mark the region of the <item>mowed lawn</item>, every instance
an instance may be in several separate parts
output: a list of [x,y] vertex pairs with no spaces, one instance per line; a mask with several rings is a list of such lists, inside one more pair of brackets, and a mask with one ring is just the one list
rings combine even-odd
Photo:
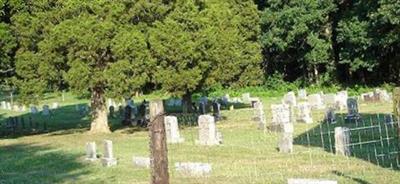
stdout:
[[[279,134],[258,130],[256,122],[252,121],[253,111],[247,108],[230,111],[223,111],[224,120],[218,122],[217,126],[223,135],[223,144],[219,146],[207,147],[194,144],[198,134],[197,127],[181,126],[181,133],[185,140],[182,144],[168,145],[169,165],[171,183],[180,183],[184,184],[205,183],[213,184],[222,183],[237,184],[260,183],[286,183],[288,178],[308,178],[336,180],[340,183],[400,183],[400,172],[379,166],[366,160],[350,157],[337,156],[317,146],[295,145],[293,154],[282,154],[277,151],[277,146]],[[89,126],[89,117],[80,116],[75,110],[75,104],[87,103],[87,100],[79,100],[67,94],[66,102],[61,103],[62,107],[56,111],[54,117],[44,118],[37,115],[37,121],[48,121],[49,133],[26,136],[0,138],[0,183],[144,183],[149,183],[150,170],[136,167],[132,164],[132,156],[149,156],[149,141],[147,131],[139,128],[123,128],[119,126],[119,119],[111,119],[113,133],[101,135],[90,135],[86,133]],[[102,167],[100,162],[90,163],[84,161],[85,153],[85,142],[96,141],[100,155],[103,148],[102,139],[112,140],[114,145],[114,154],[118,160],[118,165],[110,168]],[[212,173],[209,177],[196,178],[184,176],[175,172],[174,166],[175,162],[206,162],[212,164]],[[360,104],[360,111],[365,114],[388,113],[392,112],[392,103],[382,104]],[[308,125],[295,123],[295,139],[301,136],[306,132],[316,127],[323,118],[323,111],[313,111],[314,124]],[[270,103],[279,102],[279,99],[263,98],[268,123],[271,123]],[[4,123],[6,117],[20,115],[7,111],[0,111],[0,122]],[[62,100],[58,97],[50,96],[44,103]]]

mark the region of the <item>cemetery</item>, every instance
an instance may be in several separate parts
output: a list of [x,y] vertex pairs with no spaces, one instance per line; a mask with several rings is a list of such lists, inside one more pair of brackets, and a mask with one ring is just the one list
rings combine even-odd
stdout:
[[400,0],[319,1],[307,0],[101,0],[91,1],[67,0],[0,0],[0,184],[68,184],[72,183],[105,184],[357,184],[400,184]]

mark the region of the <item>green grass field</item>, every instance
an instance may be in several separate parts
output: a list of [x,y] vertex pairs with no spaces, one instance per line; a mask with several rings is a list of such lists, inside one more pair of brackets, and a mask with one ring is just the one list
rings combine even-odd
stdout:
[[[295,124],[295,137],[294,154],[282,154],[277,151],[278,134],[270,132],[265,133],[257,129],[257,123],[252,121],[253,111],[244,108],[231,111],[223,111],[222,115],[227,118],[216,125],[223,134],[223,145],[211,147],[199,146],[194,143],[197,138],[197,128],[192,126],[181,126],[181,133],[185,140],[183,144],[168,145],[170,177],[172,183],[192,184],[197,183],[207,183],[211,184],[224,183],[235,184],[264,183],[286,183],[288,178],[315,178],[336,180],[340,183],[366,184],[371,183],[400,183],[400,171],[385,168],[375,163],[359,157],[348,157],[338,156],[318,145],[297,144],[296,139],[302,138],[308,132],[319,127],[319,123],[323,118],[323,111],[313,111],[314,123],[310,125],[302,124]],[[89,126],[89,117],[81,116],[75,111],[75,104],[87,103],[87,100],[78,100],[71,95],[67,95],[66,101],[61,103],[62,107],[56,111],[53,117],[45,118],[35,114],[35,121],[48,121],[48,132],[34,135],[7,137],[0,138],[0,183],[136,183],[149,183],[149,170],[134,167],[132,163],[132,156],[149,156],[148,134],[146,130],[135,128],[122,128],[119,124],[119,119],[111,119],[113,133],[104,135],[90,135],[86,133]],[[114,154],[118,160],[118,166],[107,168],[101,166],[100,162],[90,163],[84,161],[85,153],[85,142],[96,141],[98,148],[98,152],[102,152],[102,139],[111,139],[114,144]],[[181,175],[174,170],[174,162],[211,162],[213,170],[211,176],[200,178],[193,178]],[[392,104],[360,104],[360,111],[364,114],[391,113]],[[280,101],[275,98],[263,98],[268,124],[271,120],[270,104]],[[4,124],[7,117],[25,115],[8,111],[0,111],[0,123]],[[61,101],[60,97],[50,95],[42,104],[48,104],[54,101]]]

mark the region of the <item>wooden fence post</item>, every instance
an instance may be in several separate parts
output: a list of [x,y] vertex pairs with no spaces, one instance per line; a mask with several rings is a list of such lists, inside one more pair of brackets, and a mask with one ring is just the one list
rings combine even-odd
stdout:
[[161,100],[158,100],[150,102],[150,119],[149,128],[150,144],[151,176],[151,184],[169,184],[168,161],[168,153],[166,139],[166,134],[164,122],[164,110],[163,103]]

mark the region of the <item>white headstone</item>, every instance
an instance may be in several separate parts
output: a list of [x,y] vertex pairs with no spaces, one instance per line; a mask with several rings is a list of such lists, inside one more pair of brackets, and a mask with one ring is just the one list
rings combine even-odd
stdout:
[[251,101],[250,93],[245,93],[243,94],[242,95],[242,99],[243,103],[250,103]]
[[6,110],[12,110],[12,106],[10,102],[6,102]]
[[209,175],[211,174],[212,170],[211,164],[205,163],[197,163],[188,162],[184,163],[175,163],[175,167],[176,171],[184,175],[197,177]]
[[179,130],[177,117],[173,116],[165,116],[164,121],[166,133],[167,141],[169,143],[180,143],[184,141],[184,140],[180,135]]
[[199,133],[199,137],[198,144],[203,145],[218,145],[222,143],[222,140],[221,135],[217,130],[215,123],[214,117],[210,115],[202,115],[198,117]]
[[54,102],[53,104],[52,102],[52,109],[58,109],[60,105],[59,104],[58,102]]
[[324,103],[326,106],[327,107],[332,107],[336,108],[337,104],[336,101],[337,103],[337,99],[336,94],[330,93],[329,94],[325,94],[323,99]]
[[257,122],[258,120],[258,128],[261,130],[265,130],[266,126],[266,120],[265,116],[264,109],[263,105],[261,101],[257,101],[256,103],[255,101],[254,110],[254,118]]
[[284,97],[283,100],[284,103],[292,106],[296,106],[297,102],[296,100],[296,96],[294,92],[290,91],[292,92],[287,93]]
[[280,131],[281,127],[281,124],[290,123],[290,112],[289,105],[285,104],[277,104],[279,105],[274,104],[272,106],[271,104],[272,116],[272,127],[271,127],[273,131]]
[[324,109],[324,106],[323,101],[321,95],[322,94],[313,94],[308,96],[308,102],[312,109]]
[[150,158],[146,157],[135,157],[134,155],[133,160],[133,162],[134,166],[144,168],[150,168]]
[[117,160],[114,158],[113,153],[113,146],[112,141],[108,140],[104,140],[104,155],[102,159],[102,162],[103,166],[107,167],[117,165]]
[[298,111],[298,117],[297,115],[298,119],[297,120],[301,122],[305,122],[303,123],[309,124],[313,122],[311,114],[311,110],[310,105],[306,102],[302,102],[297,105]]
[[347,91],[341,91],[337,93],[336,98],[337,96],[336,101],[337,107],[339,110],[343,110],[347,108],[347,103],[348,95]]
[[86,156],[85,160],[92,161],[96,161],[97,159],[96,144],[95,142],[89,142],[87,143],[86,144]]
[[305,89],[301,89],[299,90],[298,91],[298,99],[301,100],[307,100],[307,91]]
[[5,110],[7,108],[7,104],[6,101],[2,101],[1,104],[0,108]]

